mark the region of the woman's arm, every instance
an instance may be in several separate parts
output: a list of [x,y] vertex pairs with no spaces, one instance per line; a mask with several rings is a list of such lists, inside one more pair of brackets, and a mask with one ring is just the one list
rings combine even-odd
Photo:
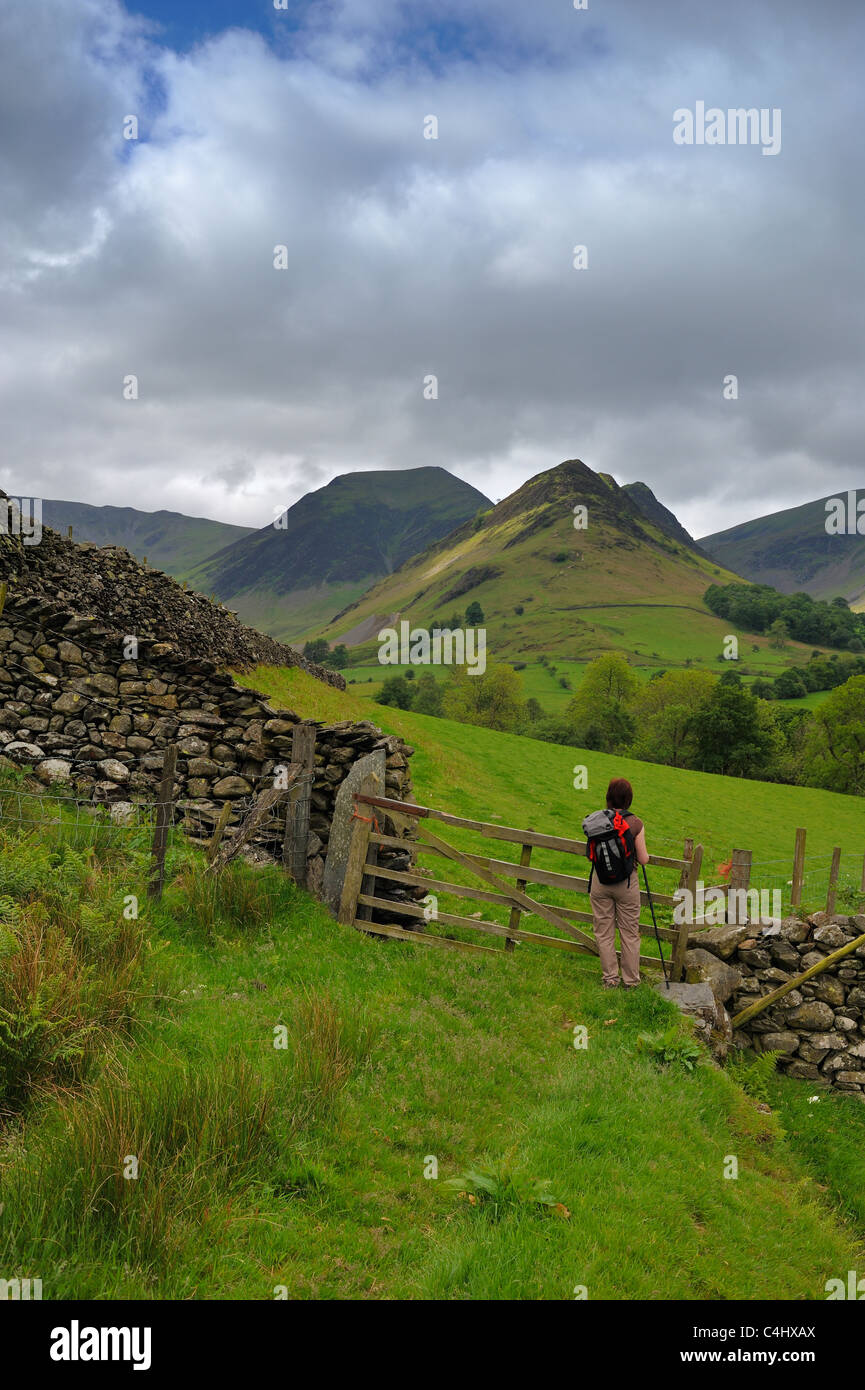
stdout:
[[643,827],[635,838],[635,850],[637,862],[641,865],[646,865],[649,861],[649,853],[646,846],[645,835],[645,831]]

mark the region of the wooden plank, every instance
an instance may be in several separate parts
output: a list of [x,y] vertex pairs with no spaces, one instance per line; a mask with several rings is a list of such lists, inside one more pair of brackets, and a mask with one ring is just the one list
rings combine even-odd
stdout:
[[859,946],[865,945],[865,933],[853,939],[777,989],[755,1001],[732,1018],[731,1023],[735,1029],[764,1010],[799,985],[825,970],[831,965],[850,954]]
[[515,888],[509,890],[506,883],[481,866],[473,863],[471,859],[436,836],[424,826],[419,825],[418,829],[423,838],[441,847],[448,856],[468,869],[496,889],[503,890],[519,904],[525,907],[528,912],[538,915],[588,946],[593,954],[599,954],[597,943],[572,926],[559,914],[547,905],[536,902]]
[[402,849],[409,848],[413,855],[424,854],[439,857],[444,857],[441,851],[431,845],[427,845],[416,839],[403,839],[399,837],[386,835],[380,832],[374,832],[371,836],[371,843],[380,846]]
[[[536,868],[526,868],[511,861],[492,859],[469,854],[468,858],[487,867],[492,871],[505,877],[518,877],[523,876],[530,882],[583,894],[588,894],[589,879]],[[674,895],[653,893],[653,902],[668,906],[674,906],[676,902]],[[648,905],[648,895],[641,890],[640,896],[642,905]]]
[[[431,808],[380,797],[371,796],[356,798],[366,804],[420,818],[431,818],[453,826],[477,831],[485,837],[561,851],[585,857],[586,842],[579,840],[465,818]],[[659,867],[666,867],[683,870],[689,867],[687,859],[650,855],[649,864]]]
[[[376,867],[373,877],[389,879],[406,885],[422,887],[427,890],[494,904],[513,907],[513,899],[506,893],[495,892],[448,881],[433,879],[421,874]],[[593,913],[557,906],[556,911],[569,920],[593,923]],[[657,931],[661,939],[673,942],[678,940],[679,930],[660,926]],[[639,923],[641,935],[654,936],[654,929],[651,923]],[[527,913],[529,909],[519,908],[520,912]]]
[[689,878],[691,861],[693,857],[694,843],[692,838],[686,838],[684,842],[684,859],[687,867],[682,869],[680,876],[678,887],[682,888],[687,886]]
[[418,944],[443,947],[472,952],[482,952],[498,954],[493,947],[483,946],[476,943],[469,943],[440,937],[424,932],[410,932],[394,926],[377,923],[363,919],[358,919],[352,924],[358,929],[366,933],[408,941]]
[[[474,931],[507,939],[510,935],[517,941],[587,954],[593,954],[586,945],[568,938],[557,938],[522,930],[513,930],[506,925],[439,912],[436,920],[439,924]],[[358,900],[373,909],[385,910],[420,919],[424,916],[423,908],[416,904],[396,903],[390,899],[384,899],[369,895],[361,895]],[[660,959],[653,956],[640,956],[641,964],[654,966],[660,969]],[[378,924],[372,924],[370,929],[377,929]],[[407,933],[409,937],[420,933]]]
[[208,867],[208,872],[218,872],[250,841],[259,827],[272,812],[276,805],[287,796],[289,788],[299,773],[299,769],[292,765],[287,778],[288,785],[284,787],[268,787],[262,792],[248,811],[237,832],[230,840],[223,842]]
[[[684,972],[684,960],[688,945],[688,939],[695,923],[684,920],[677,929],[677,938],[673,953],[670,971],[670,981],[677,982],[682,980]],[[698,844],[694,850],[690,865],[686,887],[691,896],[691,905],[692,911],[695,900],[696,886],[701,869],[703,854],[703,844]]]
[[831,915],[835,912],[837,893],[837,886],[839,874],[841,851],[840,847],[834,847],[830,869],[827,895],[826,912]]
[[[519,905],[514,904],[511,909],[509,920],[509,926],[514,930],[519,930],[522,910]],[[533,846],[525,842],[521,847],[520,865],[524,868],[529,867]],[[517,879],[516,886],[519,891],[524,892],[526,887],[526,879],[522,877]],[[514,951],[514,939],[511,937],[506,940],[506,950]]]
[[178,753],[177,744],[171,743],[164,749],[162,774],[157,796],[156,815],[151,851],[151,870],[147,891],[148,897],[158,901],[162,896],[165,873],[165,861],[169,828],[172,823],[174,795],[174,783]]
[[225,801],[222,807],[212,835],[207,845],[206,856],[208,864],[212,863],[217,852],[231,813],[232,801]]
[[303,721],[295,726],[292,735],[291,762],[301,768],[296,785],[297,794],[292,796],[286,809],[285,833],[283,843],[282,858],[285,869],[299,885],[304,886],[306,882],[311,796],[314,773],[315,743],[317,725],[311,721]]
[[[353,923],[357,915],[357,908],[363,880],[372,825],[370,820],[359,816],[354,822],[337,918],[341,924],[348,925]],[[361,789],[371,792],[379,779],[370,773],[361,784]]]
[[804,874],[806,835],[806,828],[797,828],[795,835],[794,857],[791,894],[791,906],[800,906]]

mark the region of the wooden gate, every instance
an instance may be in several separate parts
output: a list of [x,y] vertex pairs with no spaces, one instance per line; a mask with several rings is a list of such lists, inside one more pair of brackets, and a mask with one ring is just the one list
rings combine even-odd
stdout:
[[[563,950],[599,954],[596,940],[573,924],[593,922],[591,912],[575,908],[549,905],[527,895],[525,890],[530,883],[585,894],[589,888],[588,878],[531,866],[531,856],[535,847],[585,857],[586,843],[582,841],[468,819],[432,808],[371,795],[363,790],[355,796],[355,824],[337,920],[373,934],[468,951],[491,951],[496,947],[439,936],[426,929],[431,913],[418,902],[395,902],[376,893],[376,880],[510,908],[507,924],[435,910],[434,922],[502,939],[505,950],[513,950],[517,941]],[[502,841],[521,847],[519,862],[459,851],[427,827],[429,819],[476,832],[486,839]],[[386,868],[377,864],[378,846],[411,850],[413,854],[444,860],[441,877]],[[649,864],[679,870],[679,886],[694,890],[702,862],[702,846],[698,845],[689,856],[680,859],[651,855]],[[658,936],[672,946],[672,979],[680,979],[691,923],[677,928],[658,927]],[[415,821],[418,839],[386,835],[378,828],[374,810],[385,812],[399,826]],[[418,932],[372,920],[370,913],[376,910],[419,920],[424,924]],[[564,934],[555,936],[522,929],[521,917],[535,915]],[[459,865],[475,882],[455,883],[445,876],[450,864]],[[652,892],[656,905],[675,906],[675,896]],[[660,969],[658,957],[640,955],[641,967]],[[640,921],[641,936],[654,936],[654,925]],[[641,909],[648,905],[648,896],[641,890]]]

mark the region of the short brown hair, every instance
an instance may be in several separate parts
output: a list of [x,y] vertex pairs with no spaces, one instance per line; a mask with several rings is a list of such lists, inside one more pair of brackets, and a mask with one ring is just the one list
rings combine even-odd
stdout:
[[633,798],[633,789],[629,781],[623,778],[613,778],[609,783],[606,795],[606,804],[608,809],[617,809],[623,811],[627,811],[631,805]]

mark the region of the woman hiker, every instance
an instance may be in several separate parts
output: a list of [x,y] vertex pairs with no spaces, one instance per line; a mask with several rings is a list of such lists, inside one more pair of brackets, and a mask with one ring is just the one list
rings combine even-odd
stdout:
[[616,989],[619,985],[619,966],[615,946],[615,931],[618,926],[621,944],[621,983],[624,988],[635,988],[640,982],[639,964],[640,948],[639,914],[640,908],[640,889],[636,864],[644,865],[649,862],[643,821],[629,810],[634,796],[631,784],[624,777],[610,780],[606,796],[607,811],[618,811],[633,835],[636,862],[631,873],[623,881],[608,883],[601,882],[598,873],[593,873],[590,894],[594,923],[594,933],[599,946],[603,986]]

